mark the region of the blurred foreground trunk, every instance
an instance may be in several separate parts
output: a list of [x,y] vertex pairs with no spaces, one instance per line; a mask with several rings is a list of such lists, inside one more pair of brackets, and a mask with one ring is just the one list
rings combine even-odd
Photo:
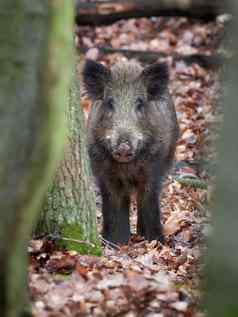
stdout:
[[[238,192],[238,144],[237,131],[238,109],[237,103],[238,95],[238,58],[236,55],[230,65],[226,65],[225,73],[223,105],[224,115],[224,120],[218,150],[219,150],[218,159],[217,180],[215,198],[216,202],[213,209],[214,231],[209,245],[207,274],[208,274],[208,298],[209,317],[234,317],[238,316],[238,302],[237,298],[238,284],[238,246],[237,239],[238,217],[238,206],[237,202]],[[237,28],[238,26],[237,19],[234,19],[230,34],[235,49],[238,50]],[[228,2],[233,13],[236,17],[238,13],[238,2],[235,0]]]
[[75,72],[71,88],[66,113],[68,130],[67,137],[67,144],[64,157],[59,167],[53,184],[49,191],[44,205],[41,212],[40,217],[36,231],[37,235],[46,234],[50,234],[58,238],[57,241],[69,250],[76,250],[82,253],[87,253],[100,254],[100,248],[97,237],[96,218],[96,200],[94,191],[90,187],[91,171],[86,143],[86,130],[83,111],[80,105],[79,81]]
[[1,215],[0,230],[0,313],[1,317],[10,317],[23,316],[23,310],[28,309],[26,292],[27,284],[26,276],[27,268],[27,243],[36,218],[38,209],[60,155],[63,149],[64,131],[64,108],[69,85],[71,67],[70,63],[72,50],[71,38],[73,13],[72,6],[69,1],[48,1],[28,0],[24,1],[12,0],[1,0],[0,5],[0,21],[1,37],[0,60],[0,133],[1,137],[0,148],[0,211]]
[[125,19],[158,16],[184,16],[188,17],[208,20],[215,19],[217,15],[225,13],[224,8],[224,1],[220,0],[142,0],[135,0],[99,1],[83,2],[80,0],[75,0],[76,4],[76,21],[78,25],[106,25],[111,24],[121,19]]

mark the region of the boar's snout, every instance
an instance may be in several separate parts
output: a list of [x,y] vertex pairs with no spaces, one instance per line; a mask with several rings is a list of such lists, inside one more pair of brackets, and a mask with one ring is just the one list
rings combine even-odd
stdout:
[[134,160],[137,156],[142,146],[143,137],[141,133],[137,132],[135,128],[131,127],[129,128],[131,129],[127,129],[121,128],[113,129],[111,135],[107,135],[107,139],[110,148],[111,154],[114,160],[115,160],[121,163],[128,163]]
[[133,159],[135,154],[134,153],[133,149],[130,143],[128,142],[121,142],[114,148],[112,154],[114,159],[119,162],[121,163],[125,163],[129,162]]

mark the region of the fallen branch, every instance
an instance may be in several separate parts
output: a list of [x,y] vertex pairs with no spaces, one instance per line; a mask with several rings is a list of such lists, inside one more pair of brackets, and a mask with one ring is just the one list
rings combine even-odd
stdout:
[[157,16],[183,16],[207,20],[213,20],[220,14],[224,13],[226,9],[225,6],[225,1],[217,0],[195,0],[197,1],[189,0],[185,1],[179,0],[135,0],[100,1],[88,2],[83,2],[79,0],[76,0],[76,23],[79,25],[108,25],[122,19]]
[[[229,57],[224,54],[215,54],[211,55],[201,54],[189,54],[185,55],[176,53],[169,53],[169,54],[161,52],[149,51],[144,51],[124,49],[117,49],[109,47],[95,47],[95,49],[98,49],[101,53],[105,54],[109,54],[118,53],[125,55],[128,59],[135,58],[142,62],[147,63],[152,63],[156,61],[160,58],[172,57],[176,61],[182,60],[188,64],[197,63],[203,67],[208,68],[214,68],[222,66]],[[89,48],[83,47],[79,47],[78,50],[81,53],[86,54]]]
[[179,175],[173,178],[177,181],[177,182],[184,186],[192,187],[194,188],[207,189],[207,182],[201,179],[194,175],[189,173],[184,173],[186,174]]

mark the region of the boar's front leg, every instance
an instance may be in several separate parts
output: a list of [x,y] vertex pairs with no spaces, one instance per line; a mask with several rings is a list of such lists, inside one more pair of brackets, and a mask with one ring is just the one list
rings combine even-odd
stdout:
[[162,243],[164,240],[160,218],[160,205],[159,201],[160,187],[158,184],[153,184],[146,184],[141,188],[139,188],[138,195],[138,204],[137,202],[138,211],[137,233],[142,236],[149,241],[154,240],[160,240]]
[[129,215],[129,207],[130,203],[129,196],[116,190],[112,186],[108,187],[103,184],[100,184],[101,193],[102,197],[102,203],[103,225],[103,238],[114,243],[127,244],[129,240],[130,236]]

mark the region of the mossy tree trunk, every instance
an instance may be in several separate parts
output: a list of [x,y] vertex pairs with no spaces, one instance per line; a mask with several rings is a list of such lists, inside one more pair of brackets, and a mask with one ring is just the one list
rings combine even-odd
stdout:
[[82,253],[100,254],[100,248],[97,235],[96,224],[96,201],[94,191],[90,188],[91,172],[87,150],[85,125],[84,116],[80,103],[79,81],[75,71],[71,86],[66,114],[68,130],[67,144],[64,157],[58,169],[54,182],[47,195],[45,203],[42,209],[36,232],[38,234],[51,234],[57,237],[59,242],[68,249],[76,250]]
[[71,41],[73,13],[71,1],[3,0],[0,3],[0,70],[0,133],[1,137],[0,148],[0,212],[1,216],[0,227],[0,316],[5,317],[23,316],[23,307],[25,310],[27,301],[26,290],[27,282],[26,278],[27,266],[26,256],[27,244],[41,201],[50,181],[56,162],[63,150],[64,110],[70,75],[70,63],[72,51]]
[[[238,84],[238,57],[235,56],[230,65],[225,65],[224,95],[223,99],[224,119],[218,150],[218,159],[217,180],[215,196],[215,205],[213,209],[214,230],[209,244],[207,273],[208,281],[207,299],[208,301],[208,317],[234,317],[238,316],[238,301],[237,297],[238,287],[238,240],[237,236],[238,220],[238,140],[237,136],[238,108],[237,104],[238,94],[237,86]],[[237,52],[238,49],[237,29],[238,25],[237,17],[238,13],[238,4],[236,0],[227,2],[231,6],[230,10],[234,13],[234,17],[229,35]]]

